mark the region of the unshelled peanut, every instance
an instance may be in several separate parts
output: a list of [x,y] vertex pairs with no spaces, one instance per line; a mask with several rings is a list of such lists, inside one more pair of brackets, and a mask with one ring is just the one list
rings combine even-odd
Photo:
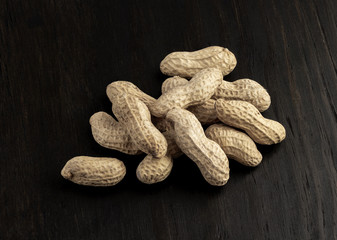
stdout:
[[250,103],[245,101],[235,100],[230,100],[218,99],[216,102],[216,110],[219,120],[226,124],[243,130],[256,142],[260,144],[270,145],[275,144],[281,142],[285,138],[286,134],[285,128],[278,122],[276,121],[264,118],[255,106]]
[[229,169],[228,160],[226,155],[217,143],[209,139],[205,136],[204,131],[200,123],[194,115],[188,111],[180,108],[174,108],[168,112],[166,118],[173,123],[175,134],[175,140],[181,151],[196,163],[205,179],[209,184],[219,186],[226,184],[229,178]]
[[108,114],[104,112],[97,112],[91,116],[90,120],[89,120],[91,127],[92,134],[94,138],[97,143],[104,147],[122,152],[127,154],[134,155],[142,153],[136,144],[134,144],[125,127],[114,119],[113,117]]
[[168,78],[162,83],[161,90],[162,94],[163,94],[176,87],[186,85],[189,81],[186,79],[178,76],[174,76],[169,78]]
[[[215,108],[215,100],[213,99],[209,99],[202,104],[194,106],[189,107],[186,109],[193,113],[202,124],[210,124],[215,123],[219,121],[217,118]],[[168,91],[176,87],[186,85],[189,81],[185,79],[177,76],[175,77],[168,78],[163,82],[162,87],[162,92],[163,94]]]
[[149,107],[151,105],[155,102],[155,98],[154,98],[140,90],[139,88],[132,83],[127,81],[115,81],[108,85],[106,89],[106,93],[113,105],[114,101],[113,99],[114,99],[116,95],[127,94],[131,96],[136,97],[142,101],[145,105]]
[[217,117],[217,116],[215,108],[215,102],[217,102],[213,99],[209,99],[204,103],[200,105],[194,106],[187,108],[188,111],[192,112],[203,125],[212,124],[220,121],[219,120]]
[[223,124],[214,124],[210,126],[205,130],[205,135],[210,139],[218,143],[219,145],[228,157],[229,158],[235,160],[243,165],[248,166],[254,167],[258,165],[262,160],[262,155],[258,150],[253,140],[246,134],[242,132],[231,127],[227,126]]
[[146,106],[142,101],[135,97],[127,94],[117,94],[112,98],[113,102],[112,106],[112,110],[118,120],[124,127],[126,129],[134,144],[136,144],[140,150],[148,154],[158,158],[165,156],[167,149],[167,142],[165,138],[156,127],[152,124],[150,112]]
[[111,186],[115,185],[121,181],[124,177],[126,173],[126,169],[123,162],[115,158],[103,158],[83,156],[78,156],[69,160],[65,165],[61,172],[61,174],[64,178],[81,185],[94,186]]
[[137,178],[142,182],[147,184],[151,184],[160,182],[166,179],[169,175],[171,171],[173,164],[173,160],[171,156],[166,156],[159,158],[155,158],[151,155],[147,155],[141,162],[138,166],[136,172]]
[[[165,136],[167,141],[168,145],[166,156],[159,158],[155,158],[149,155],[144,158],[141,162],[137,168],[136,174],[138,179],[142,182],[147,184],[151,184],[155,183],[160,182],[166,179],[170,173],[173,166],[173,159],[180,157],[183,154],[177,145],[175,141],[174,134],[175,134],[173,128],[169,125],[167,121],[161,121],[160,123],[165,131],[161,133]],[[164,126],[166,123],[166,127]]]
[[222,98],[228,100],[241,100],[246,101],[252,104],[261,112],[262,112],[268,109],[271,103],[271,99],[270,96],[264,87],[263,87],[257,82],[253,80],[249,79],[241,79],[231,82],[223,81],[219,87],[217,88],[213,97],[216,99]]
[[206,68],[217,68],[221,71],[223,75],[226,75],[233,71],[237,63],[235,55],[226,48],[221,47],[217,46],[211,46],[197,51],[191,52],[173,52],[169,54],[161,61],[160,65],[160,69],[163,74],[171,76],[177,76],[191,78],[200,71]]
[[209,68],[199,71],[186,85],[176,87],[168,91],[158,98],[150,108],[153,115],[157,117],[164,117],[169,110],[175,107],[186,108],[190,106],[202,104],[203,103],[212,97],[217,87],[221,84],[222,80],[222,75],[221,71],[215,68]]

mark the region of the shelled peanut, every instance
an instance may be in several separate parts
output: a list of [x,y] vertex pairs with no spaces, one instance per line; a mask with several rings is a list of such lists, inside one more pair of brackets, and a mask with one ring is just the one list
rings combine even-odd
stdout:
[[[92,115],[90,119],[91,130],[95,141],[103,147],[122,152],[129,155],[147,154],[137,167],[136,176],[142,182],[148,184],[158,183],[166,179],[172,170],[175,159],[184,154],[192,160],[198,166],[203,177],[210,185],[221,186],[226,184],[229,178],[229,163],[228,158],[250,167],[257,167],[262,162],[262,155],[258,150],[255,143],[271,145],[281,142],[286,136],[285,128],[278,122],[263,117],[261,113],[269,108],[271,104],[271,99],[266,89],[257,82],[250,79],[242,79],[232,82],[225,81],[222,77],[233,71],[237,63],[234,54],[224,47],[212,46],[193,52],[175,52],[166,56],[160,64],[160,70],[165,74],[171,76],[162,83],[162,95],[157,99],[145,93],[132,83],[127,81],[115,81],[107,86],[106,93],[112,104],[112,111],[117,120],[105,112],[98,112]],[[93,186],[113,186],[123,179],[126,173],[125,165],[120,160],[113,158],[98,158],[79,156],[68,161],[61,173],[63,177],[78,184]],[[208,128],[204,131],[202,126],[207,124]]]

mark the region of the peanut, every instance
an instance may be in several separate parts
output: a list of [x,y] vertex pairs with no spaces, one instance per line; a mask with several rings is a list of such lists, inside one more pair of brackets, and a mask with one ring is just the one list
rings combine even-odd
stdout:
[[[200,105],[192,106],[186,109],[193,113],[202,124],[211,124],[219,121],[217,118],[215,110],[215,100],[213,99],[209,99],[204,103]],[[177,76],[174,77],[168,78],[163,82],[162,87],[162,92],[163,94],[172,89],[176,87],[186,85],[189,81],[185,79]]]
[[194,106],[187,108],[188,111],[192,112],[203,125],[217,123],[215,122],[219,122],[219,120],[217,117],[217,116],[215,108],[215,102],[217,102],[213,99],[209,99],[204,103],[200,105]]
[[174,108],[168,112],[166,118],[173,123],[175,134],[175,140],[180,149],[184,153],[197,164],[203,176],[208,183],[212,185],[219,186],[226,184],[229,178],[229,169],[228,160],[226,155],[217,143],[207,138],[200,123],[194,115],[188,111],[180,108]]
[[147,184],[151,184],[160,182],[166,179],[169,175],[171,171],[173,165],[173,161],[171,156],[166,156],[159,158],[155,158],[151,155],[147,155],[141,162],[138,166],[136,172],[137,178],[142,182]]
[[161,158],[166,154],[167,148],[167,142],[165,138],[156,127],[152,124],[150,112],[146,106],[142,101],[135,97],[127,94],[117,94],[111,99],[113,103],[112,106],[112,110],[118,120],[127,131],[133,142],[140,150],[144,152],[157,158]]
[[262,155],[258,150],[253,140],[246,134],[233,128],[226,126],[223,124],[213,124],[206,129],[205,134],[208,138],[218,143],[227,156],[231,159],[235,160],[243,165],[248,166],[254,167],[258,165],[262,160]]
[[83,156],[78,156],[69,160],[65,165],[61,172],[61,174],[64,178],[81,185],[94,186],[111,186],[115,185],[121,181],[124,177],[126,173],[126,169],[123,162],[115,158],[102,158]]
[[183,154],[176,142],[175,139],[175,132],[173,128],[172,130],[166,131],[162,133],[165,137],[168,143],[167,156],[171,156],[174,160],[175,159],[179,157]]
[[178,76],[174,76],[174,77],[167,78],[162,84],[161,90],[162,94],[163,94],[176,87],[186,85],[189,81],[186,79]]
[[173,166],[173,159],[180,157],[182,153],[175,141],[174,136],[174,131],[168,123],[167,121],[159,121],[163,127],[166,123],[167,127],[164,127],[165,131],[162,133],[165,137],[167,141],[168,145],[167,152],[166,156],[159,158],[155,158],[150,155],[146,156],[141,162],[137,168],[136,174],[138,179],[142,182],[147,184],[151,184],[155,183],[160,182],[166,179],[169,175]]
[[149,95],[140,90],[139,88],[132,83],[127,81],[115,81],[108,85],[106,89],[106,93],[113,105],[113,100],[116,95],[120,95],[125,93],[138,98],[139,99],[143,102],[144,102],[146,106],[148,106],[152,105],[155,101],[155,99]]
[[97,143],[104,147],[122,152],[127,154],[134,155],[142,153],[139,149],[136,144],[133,143],[126,129],[110,115],[104,112],[97,112],[91,116],[90,120],[89,120],[91,127],[92,134],[94,138]]
[[222,80],[222,75],[221,71],[215,68],[208,68],[200,71],[185,85],[176,87],[163,94],[162,96],[158,98],[150,108],[153,115],[157,117],[164,117],[169,110],[175,107],[186,108],[195,105],[199,105],[203,103],[212,97],[217,87],[221,84]]
[[161,61],[160,65],[160,69],[163,74],[171,76],[177,76],[191,78],[196,74],[203,69],[208,68],[217,68],[221,71],[223,75],[227,75],[232,72],[235,67],[237,63],[235,55],[226,48],[221,47],[217,46],[212,46],[197,51],[191,52],[173,52],[169,54]]
[[278,122],[276,121],[264,118],[256,107],[250,103],[245,101],[235,100],[230,100],[218,99],[216,102],[216,110],[219,120],[226,124],[243,130],[256,142],[260,144],[270,145],[275,144],[281,142],[285,138],[286,134],[285,128]]
[[268,109],[271,103],[271,99],[268,93],[260,84],[253,80],[249,79],[241,79],[231,82],[223,81],[221,85],[217,88],[213,97],[216,99],[221,98],[228,100],[241,100],[246,101],[252,104],[261,112],[262,112]]

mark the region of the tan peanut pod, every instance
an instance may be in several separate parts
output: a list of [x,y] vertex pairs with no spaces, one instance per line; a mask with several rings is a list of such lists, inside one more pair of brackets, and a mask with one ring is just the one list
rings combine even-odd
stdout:
[[125,94],[117,95],[113,98],[112,110],[118,120],[127,131],[133,142],[140,150],[148,154],[158,158],[165,156],[167,149],[167,142],[165,138],[156,127],[152,124],[151,120],[151,116],[149,110],[143,102],[137,98],[133,96]]
[[172,124],[168,121],[167,120],[166,118],[159,118],[152,116],[152,118],[151,118],[153,123],[157,129],[161,132],[163,132],[168,131],[173,129],[173,128]]
[[140,154],[142,153],[139,149],[136,144],[133,143],[126,129],[123,125],[116,121],[113,117],[108,114],[104,112],[97,112],[91,116],[90,120],[89,120],[91,127],[92,134],[96,142],[100,145],[106,148],[116,150],[127,154],[134,155]]
[[215,108],[215,102],[217,102],[213,99],[209,99],[204,103],[200,105],[188,107],[187,110],[193,113],[201,123],[202,124],[212,124],[220,121],[219,120],[217,117],[217,116]]
[[183,154],[177,145],[174,139],[174,131],[173,124],[170,122],[165,118],[155,118],[155,120],[154,124],[156,128],[160,130],[166,139],[168,144],[167,153],[167,155],[171,155],[173,158],[177,158],[181,156]]
[[126,169],[123,162],[115,158],[105,158],[82,156],[78,156],[69,160],[65,165],[60,174],[65,178],[77,184],[91,186],[111,186],[115,185],[121,181],[124,177],[126,173]]
[[160,69],[163,74],[170,76],[177,76],[191,78],[196,74],[203,69],[208,68],[217,68],[221,71],[223,75],[227,75],[232,72],[235,67],[237,63],[235,55],[226,48],[221,47],[217,46],[210,46],[197,51],[191,52],[183,51],[185,52],[173,52],[169,54],[161,61],[160,65]]
[[136,173],[138,179],[142,182],[147,184],[151,184],[160,182],[166,179],[169,175],[172,169],[173,163],[172,157],[167,155],[163,157],[159,158],[155,158],[151,155],[147,155],[140,163],[137,168]]
[[174,77],[167,78],[162,84],[161,88],[162,94],[169,91],[170,90],[176,87],[186,85],[188,82],[188,80],[184,78],[178,76],[174,76]]
[[268,145],[275,144],[281,142],[285,138],[286,134],[285,128],[278,122],[276,121],[264,118],[255,106],[250,103],[245,101],[235,100],[230,100],[218,99],[216,102],[216,110],[219,120],[226,124],[243,130],[256,142],[260,144]]
[[260,112],[262,112],[268,109],[271,103],[271,99],[266,89],[257,82],[253,80],[249,79],[241,79],[231,82],[223,81],[221,85],[217,88],[213,97],[214,99],[222,98],[228,100],[241,100],[249,102],[255,106]]
[[168,143],[167,156],[172,156],[173,159],[180,157],[183,153],[180,149],[175,140],[175,133],[174,129],[173,129],[166,131],[162,133],[165,137]]
[[169,110],[175,107],[186,108],[195,105],[199,105],[203,103],[212,97],[217,87],[221,84],[222,80],[222,74],[220,70],[213,68],[208,68],[202,70],[195,75],[186,85],[180,86],[170,90],[158,98],[150,108],[153,116],[160,117],[164,117]]
[[166,118],[173,123],[175,132],[175,140],[181,151],[197,164],[203,176],[208,183],[212,185],[219,186],[226,184],[229,178],[229,163],[226,155],[217,143],[207,138],[201,125],[201,124],[193,114],[186,110],[179,108],[174,108],[168,112]]
[[[216,115],[215,106],[215,100],[213,99],[209,99],[204,103],[200,105],[192,106],[186,109],[188,110],[194,114],[202,124],[210,124],[215,123],[219,121]],[[168,91],[176,87],[186,85],[189,81],[185,79],[178,76],[174,77],[168,78],[163,82],[162,87],[162,92],[163,94]]]
[[182,155],[181,151],[175,142],[174,135],[174,130],[163,132],[168,144],[167,155],[161,158],[155,158],[148,154],[141,162],[138,166],[136,172],[137,178],[142,182],[147,184],[151,184],[160,182],[166,179],[169,175],[172,169],[173,165],[173,159],[178,157]]
[[210,139],[218,143],[227,156],[229,158],[235,160],[240,163],[246,166],[254,167],[258,165],[262,160],[262,154],[258,150],[253,140],[246,134],[231,127],[227,126],[223,124],[214,124],[210,126],[205,130],[205,135]]
[[152,105],[155,101],[156,99],[140,90],[137,86],[130,82],[126,81],[115,81],[108,85],[106,89],[106,93],[108,97],[112,103],[113,105],[113,100],[116,95],[120,95],[124,93],[136,97],[146,104],[148,106]]

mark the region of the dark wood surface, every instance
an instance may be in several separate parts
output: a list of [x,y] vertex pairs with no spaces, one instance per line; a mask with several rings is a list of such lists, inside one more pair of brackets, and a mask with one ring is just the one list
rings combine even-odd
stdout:
[[[64,1],[26,1],[0,0],[0,109],[1,113],[0,124],[0,239],[308,239],[337,239],[337,93],[337,2],[333,0],[290,0],[172,1]],[[230,161],[231,179],[225,187],[212,187],[205,182],[195,164],[186,157],[177,158],[171,175],[162,183],[149,186],[138,182],[135,173],[137,165],[144,156],[130,156],[102,148],[93,140],[88,121],[90,116],[97,111],[112,112],[104,90],[110,82],[121,79],[131,81],[146,93],[159,98],[161,84],[166,77],[159,72],[159,62],[170,52],[180,50],[195,50],[212,45],[225,46],[234,52],[238,61],[237,69],[225,78],[230,81],[242,78],[253,78],[267,88],[272,98],[272,105],[263,116],[280,121],[287,130],[287,140],[275,146],[259,147],[264,157],[262,164],[253,170]],[[94,188],[79,186],[63,179],[59,173],[66,161],[76,155],[111,156],[124,160],[127,168],[126,178],[117,186],[108,188]]]

